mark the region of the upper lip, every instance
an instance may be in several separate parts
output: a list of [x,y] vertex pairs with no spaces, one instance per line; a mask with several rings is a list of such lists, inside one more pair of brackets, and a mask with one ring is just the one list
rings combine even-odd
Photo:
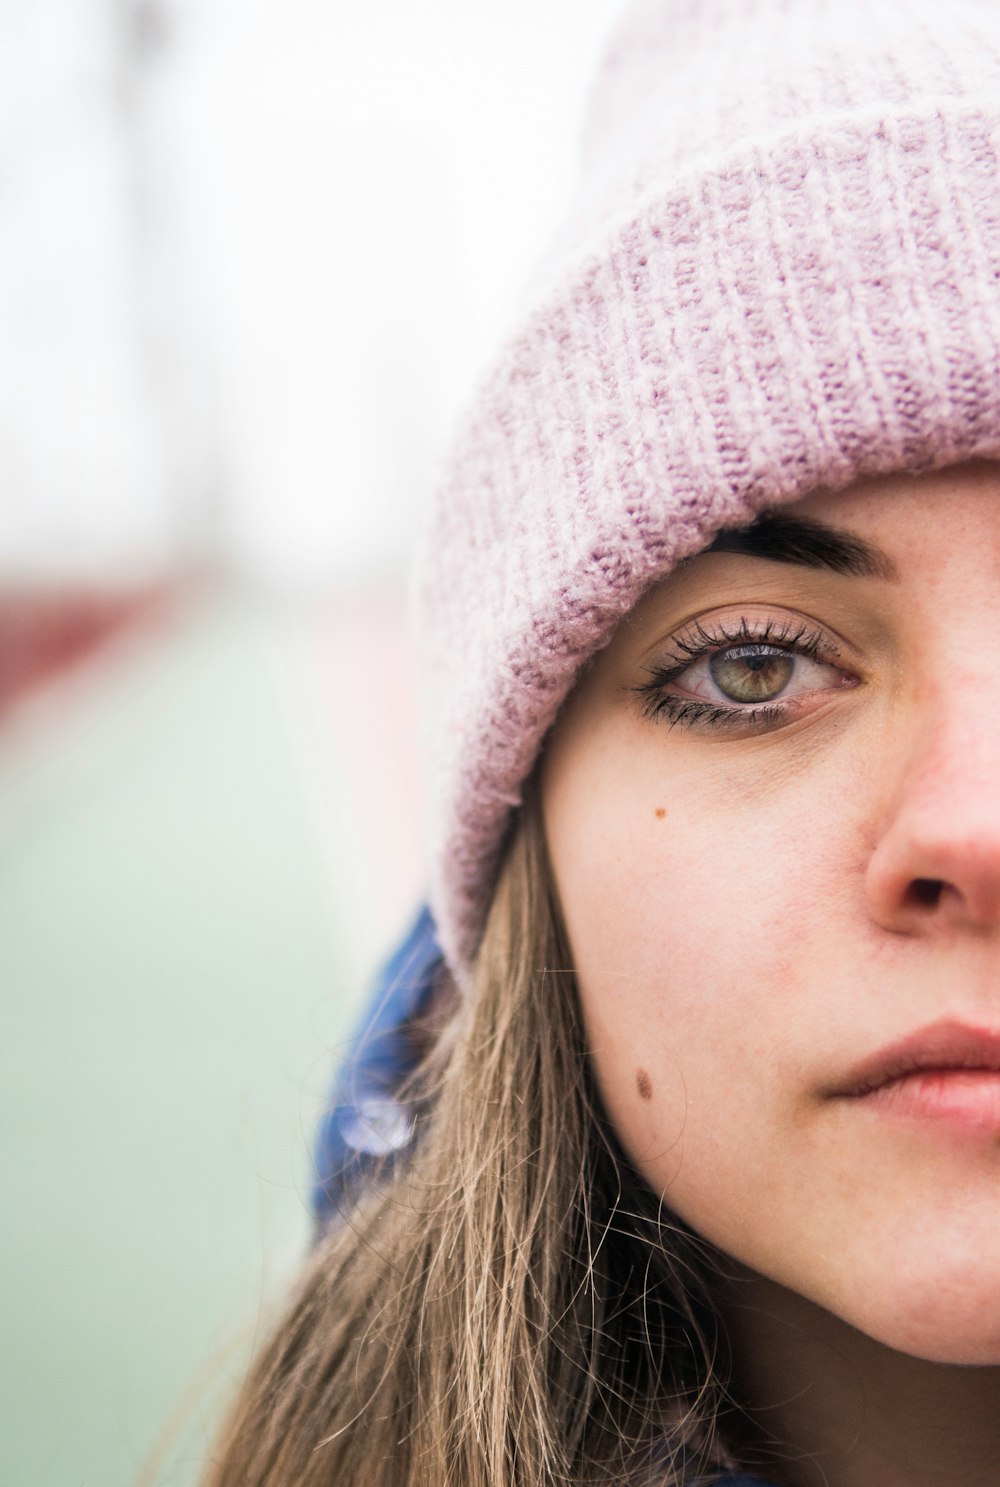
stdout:
[[976,1027],[953,1020],[943,1020],[919,1030],[861,1060],[831,1092],[838,1096],[862,1096],[909,1075],[923,1071],[979,1070],[1000,1072],[1000,1031]]

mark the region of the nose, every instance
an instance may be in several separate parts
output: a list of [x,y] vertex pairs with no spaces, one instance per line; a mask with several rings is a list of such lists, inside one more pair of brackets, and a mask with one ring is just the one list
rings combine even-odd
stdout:
[[963,931],[980,932],[1000,929],[1000,710],[980,688],[972,711],[969,698],[951,698],[902,758],[891,786],[888,818],[867,866],[865,884],[870,913],[878,924],[894,932],[916,935]]

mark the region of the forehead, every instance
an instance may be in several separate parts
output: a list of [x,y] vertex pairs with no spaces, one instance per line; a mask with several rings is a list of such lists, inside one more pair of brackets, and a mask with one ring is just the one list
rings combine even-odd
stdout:
[[941,469],[917,474],[899,472],[867,478],[837,492],[815,492],[781,509],[787,513],[836,525],[877,541],[881,538],[903,554],[913,541],[921,541],[930,535],[941,541],[967,510],[978,510],[989,519],[1000,520],[1000,510],[993,504],[1000,499],[1000,462],[989,460],[971,460]]

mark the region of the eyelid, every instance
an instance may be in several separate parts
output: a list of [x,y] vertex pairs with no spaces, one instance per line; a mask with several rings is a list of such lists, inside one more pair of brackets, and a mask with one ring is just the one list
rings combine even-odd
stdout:
[[[834,669],[846,670],[842,641],[830,628],[798,612],[763,605],[752,619],[747,608],[729,607],[694,616],[683,624],[665,643],[671,651],[665,656],[662,642],[645,667],[649,680],[632,689],[644,699],[643,714],[651,720],[696,727],[738,727],[750,733],[770,730],[800,713],[797,704],[817,691],[838,690],[824,688],[752,704],[704,698],[669,691],[670,684],[703,659],[741,644],[772,645]],[[840,684],[846,688],[857,684],[863,677],[858,674]],[[851,672],[860,672],[856,664]]]
[[756,601],[749,604],[720,605],[687,616],[644,652],[638,662],[646,671],[674,666],[682,668],[708,651],[742,643],[770,643],[796,649],[804,636],[814,637],[813,651],[834,663],[860,668],[861,656],[845,638],[828,624],[802,611]]

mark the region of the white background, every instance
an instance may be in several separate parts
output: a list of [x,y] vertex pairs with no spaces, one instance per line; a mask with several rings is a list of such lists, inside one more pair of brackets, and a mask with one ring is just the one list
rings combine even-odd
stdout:
[[280,588],[300,588],[395,564],[406,549],[457,412],[570,194],[585,89],[614,11],[614,0],[398,0],[348,4],[340,0],[6,0],[0,6],[0,579],[139,576],[149,571],[219,561]]

